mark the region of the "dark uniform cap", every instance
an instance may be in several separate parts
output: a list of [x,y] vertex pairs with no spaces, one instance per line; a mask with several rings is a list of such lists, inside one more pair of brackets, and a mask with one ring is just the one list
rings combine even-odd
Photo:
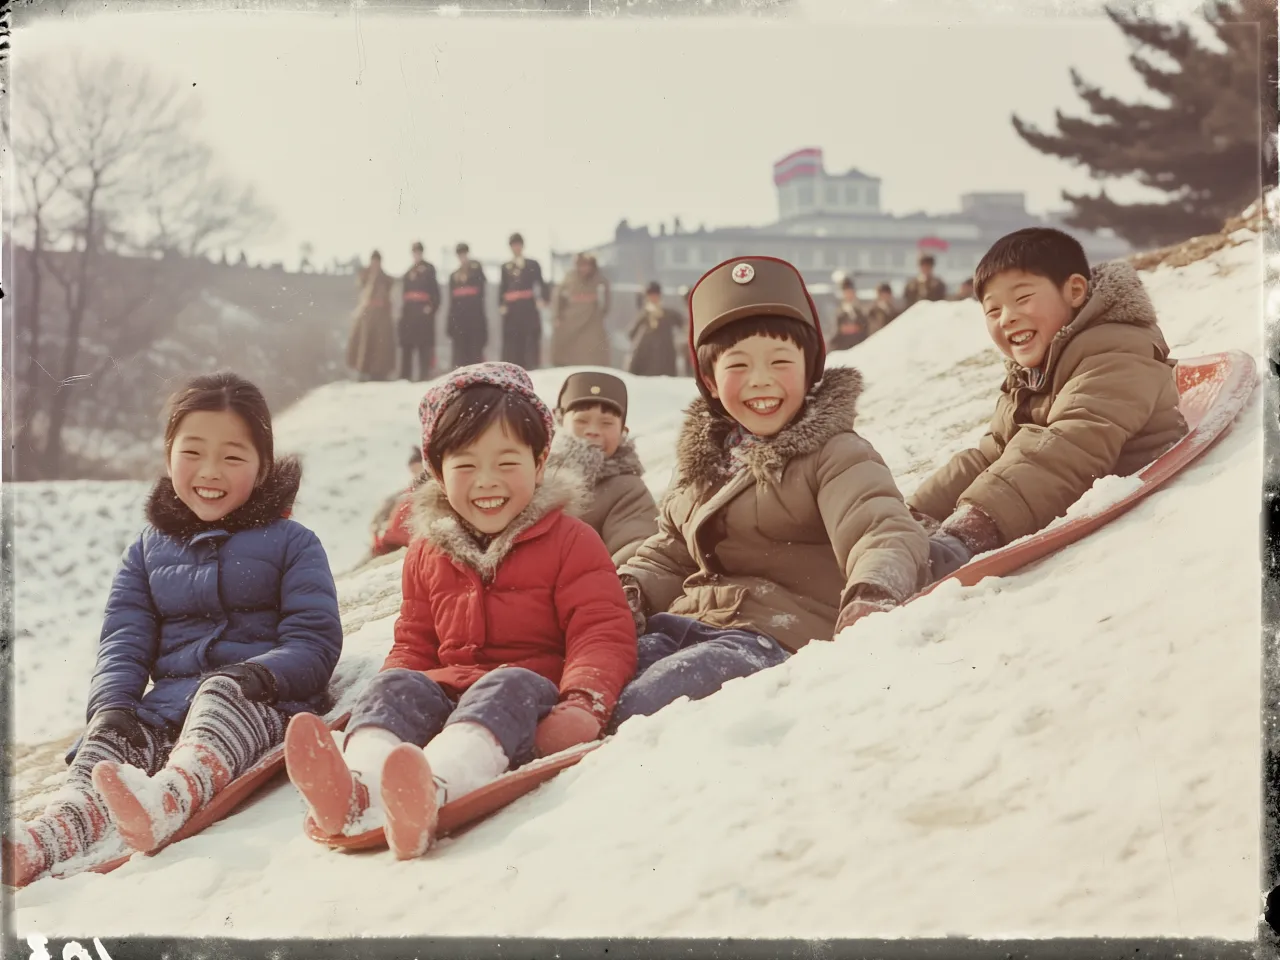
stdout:
[[459,255],[469,253],[469,246],[465,242],[457,244],[455,249],[455,253]]
[[423,252],[424,248],[422,243],[419,241],[415,241],[411,247],[411,252]]
[[520,233],[516,232],[511,235],[508,242],[509,245],[519,244],[523,245],[524,241]]
[[616,408],[625,421],[628,404],[628,394],[625,382],[616,376],[600,372],[590,371],[572,374],[564,381],[557,403],[557,409],[562,412],[566,412],[575,404],[587,402],[607,404]]
[[[688,300],[690,319],[689,345],[693,358],[693,369],[697,369],[697,350],[711,334],[732,322],[749,317],[770,316],[790,318],[813,327],[817,337],[818,351],[813,363],[814,380],[820,379],[825,365],[826,351],[818,311],[798,270],[788,262],[774,257],[748,256],[726,261],[707,272],[691,289]],[[710,400],[710,394],[700,374],[695,379],[700,391]]]
[[662,291],[660,283],[656,281],[651,281],[646,288],[646,294],[661,294]]

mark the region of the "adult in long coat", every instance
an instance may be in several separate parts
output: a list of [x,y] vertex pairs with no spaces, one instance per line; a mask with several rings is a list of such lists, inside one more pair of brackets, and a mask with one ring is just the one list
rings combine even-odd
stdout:
[[574,272],[565,277],[556,292],[553,308],[553,331],[551,352],[552,366],[611,366],[611,352],[604,320],[610,308],[610,283],[600,271],[596,259],[589,254],[579,254]]
[[360,380],[388,380],[394,371],[396,362],[396,340],[391,307],[391,295],[394,279],[383,271],[380,253],[374,250],[369,265],[359,273],[360,298],[353,320],[353,326],[347,345],[347,366],[356,372]]
[[663,305],[660,284],[652,281],[647,288],[641,314],[634,323],[630,333],[632,350],[628,366],[629,373],[647,376],[677,376],[676,338],[684,332],[685,322],[677,312]]

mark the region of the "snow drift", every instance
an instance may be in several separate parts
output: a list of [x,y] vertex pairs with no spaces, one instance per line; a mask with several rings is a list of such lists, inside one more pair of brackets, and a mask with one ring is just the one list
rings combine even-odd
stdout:
[[[718,695],[628,723],[614,740],[538,791],[416,862],[329,852],[302,837],[303,801],[283,782],[219,825],[152,858],[137,857],[112,875],[39,882],[17,895],[17,933],[268,937],[382,935],[777,937],[1164,935],[1252,938],[1258,909],[1259,693],[1258,493],[1261,475],[1260,405],[1255,397],[1225,440],[1173,482],[1102,531],[1009,579],[945,586],[907,608],[865,619],[832,643],[813,643],[783,667],[730,684]],[[982,434],[1002,372],[974,302],[918,305],[878,336],[829,362],[857,364],[867,381],[859,423],[909,493],[935,466]],[[319,532],[339,572],[358,560],[375,503],[402,482],[405,453],[416,437],[417,386],[337,384],[317,391],[278,420],[278,448],[304,454],[307,472],[296,516]],[[1176,357],[1240,348],[1261,360],[1261,238],[1244,230],[1205,260],[1143,274]],[[78,723],[97,625],[75,613],[73,636],[52,616],[18,642],[19,708],[43,699],[66,702],[65,728]],[[349,698],[391,643],[401,563],[393,557],[339,577],[347,644],[337,683]],[[16,535],[37,562],[19,582],[19,624],[25,595],[88,610],[104,596],[112,562],[57,574],[68,540],[60,522],[43,534],[21,520]],[[632,429],[655,493],[667,485],[682,406],[695,395],[691,381],[630,379]],[[108,485],[61,489],[43,511],[80,503],[86,526],[109,496],[113,524],[128,497]],[[535,372],[537,390],[552,401],[566,370]],[[19,495],[47,496],[48,484]]]

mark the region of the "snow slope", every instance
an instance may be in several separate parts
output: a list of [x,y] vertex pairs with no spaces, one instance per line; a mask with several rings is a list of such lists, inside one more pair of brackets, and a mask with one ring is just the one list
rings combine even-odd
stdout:
[[[612,743],[506,811],[415,862],[396,864],[387,853],[353,856],[330,853],[301,836],[302,801],[285,782],[228,820],[153,858],[138,857],[114,874],[37,883],[16,897],[17,933],[268,937],[390,935],[773,937],[1147,935],[1252,937],[1258,908],[1259,628],[1257,509],[1261,470],[1260,407],[1257,396],[1222,443],[1175,481],[1101,532],[1012,578],[965,589],[949,584],[907,608],[863,620],[834,643],[813,643],[782,667],[731,684],[711,698],[628,723]],[[939,463],[982,433],[1002,371],[973,303],[919,305],[874,339],[830,362],[857,364],[868,381],[858,423],[909,492]],[[360,552],[368,513],[403,474],[401,448],[413,441],[417,389],[406,385],[340,385],[321,390],[280,419],[280,448],[303,451],[309,471],[297,517],[320,531],[339,568]],[[1145,275],[1175,354],[1188,357],[1235,347],[1261,358],[1261,242],[1250,239],[1199,263]],[[349,697],[390,645],[401,563],[392,557],[339,580],[348,635],[338,680]],[[666,484],[680,408],[694,393],[691,382],[632,380],[632,424],[655,491]],[[538,390],[552,399],[565,371],[536,373]]]

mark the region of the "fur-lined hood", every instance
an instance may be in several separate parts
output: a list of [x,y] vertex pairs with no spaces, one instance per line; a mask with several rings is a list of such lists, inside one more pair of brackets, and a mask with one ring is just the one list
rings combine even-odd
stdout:
[[[744,454],[748,467],[757,479],[777,480],[788,462],[795,458],[817,451],[834,436],[852,429],[856,415],[856,404],[864,383],[859,371],[850,367],[829,368],[807,397],[802,411],[794,421],[776,435],[751,446]],[[736,424],[731,418],[713,412],[705,398],[699,397],[688,406],[677,446],[678,475],[672,490],[695,486],[707,487],[718,481],[729,458],[726,440]]]
[[170,477],[161,478],[152,489],[146,504],[147,521],[160,532],[180,540],[188,540],[200,533],[222,531],[232,534],[245,530],[265,527],[289,516],[300,487],[302,468],[299,459],[293,455],[276,459],[266,478],[258,485],[245,503],[219,521],[203,522],[178,498]]
[[1039,376],[1010,359],[1005,360],[1008,386],[1047,384],[1054,364],[1067,344],[1083,331],[1106,324],[1119,324],[1149,329],[1164,355],[1168,356],[1168,346],[1160,329],[1154,306],[1136,270],[1127,261],[1113,261],[1097,265],[1091,272],[1089,296],[1074,319],[1056,334],[1046,354],[1043,373]]
[[425,473],[412,492],[412,506],[408,525],[413,536],[424,540],[457,562],[475,569],[486,583],[492,581],[498,568],[520,536],[553,511],[560,510],[571,516],[580,514],[589,501],[589,494],[580,476],[572,471],[553,471],[548,470],[528,506],[483,549],[471,535],[448,502],[443,485]]
[[557,432],[552,444],[547,466],[548,472],[557,472],[568,469],[580,474],[588,490],[606,480],[619,476],[643,476],[644,468],[636,451],[634,441],[630,436],[624,436],[613,456],[607,458],[602,449],[574,435],[565,429]]

